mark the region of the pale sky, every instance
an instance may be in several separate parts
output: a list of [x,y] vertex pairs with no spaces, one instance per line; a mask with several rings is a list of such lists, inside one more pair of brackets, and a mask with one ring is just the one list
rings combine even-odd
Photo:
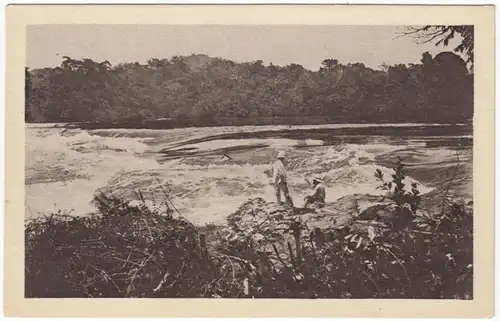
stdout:
[[318,70],[322,61],[328,58],[337,59],[343,64],[361,62],[368,67],[377,68],[383,63],[391,64],[404,63],[419,63],[423,52],[429,51],[433,56],[442,51],[452,51],[459,39],[452,41],[448,47],[437,47],[433,44],[418,44],[410,37],[398,37],[404,27],[392,26],[300,26],[216,25],[192,25],[188,26],[174,25],[33,25],[27,27],[27,65],[30,69],[59,66],[64,55],[75,59],[88,58],[101,62],[107,60],[113,65],[125,62],[135,62],[144,63],[150,58],[170,58],[175,55],[205,54],[214,57],[220,57],[239,62],[262,60],[266,66],[271,62],[276,65],[299,64],[310,70]]

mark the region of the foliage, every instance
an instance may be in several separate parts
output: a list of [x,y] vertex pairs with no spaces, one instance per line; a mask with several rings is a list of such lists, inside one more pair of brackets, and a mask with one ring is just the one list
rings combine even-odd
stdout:
[[[25,291],[27,297],[174,297],[235,298],[239,297],[314,298],[423,298],[472,299],[472,244],[473,222],[471,209],[461,202],[447,202],[443,215],[433,218],[431,225],[416,224],[413,228],[394,230],[387,234],[361,233],[352,228],[335,228],[327,233],[316,231],[308,233],[307,224],[295,221],[289,224],[288,232],[295,236],[295,244],[288,243],[289,256],[278,255],[279,261],[272,263],[267,253],[250,248],[234,248],[232,253],[222,253],[215,250],[217,243],[226,241],[212,236],[213,245],[207,244],[210,235],[200,234],[198,229],[181,217],[174,218],[173,210],[149,209],[144,203],[134,206],[109,196],[99,196],[95,200],[101,212],[85,217],[76,217],[60,214],[35,219],[26,224]],[[243,253],[249,251],[252,255],[250,261]],[[216,227],[211,225],[204,229],[208,232]]]
[[97,62],[90,59],[77,60],[65,56],[60,67],[26,70],[26,119],[30,122],[83,122],[98,123],[102,126],[114,124],[144,126],[144,122],[165,118],[178,127],[187,123],[202,124],[230,124],[235,119],[253,119],[254,124],[277,117],[288,117],[293,121],[305,121],[309,118],[319,117],[321,122],[411,121],[416,122],[463,122],[471,119],[473,111],[473,80],[461,58],[450,52],[444,52],[434,57],[427,53],[423,54],[421,64],[385,66],[384,71],[366,67],[363,63],[344,64],[336,59],[325,59],[319,71],[310,71],[295,63],[285,66],[263,65],[262,61],[239,63],[219,58],[212,58],[204,55],[176,56],[169,59],[150,58],[147,64],[129,63],[112,66],[107,61]]
[[378,188],[385,190],[389,192],[389,198],[393,200],[399,207],[409,206],[413,214],[416,214],[417,209],[421,199],[420,192],[417,187],[417,183],[411,183],[411,190],[407,191],[405,187],[404,181],[406,177],[406,174],[404,170],[404,165],[400,157],[398,157],[396,167],[394,170],[394,174],[392,174],[392,181],[388,182],[384,182],[384,176],[381,170],[377,169],[375,173],[375,177],[382,183]]
[[[339,280],[344,280],[342,292],[348,293],[353,297],[416,298],[472,298],[472,214],[464,207],[456,207],[448,213],[452,218],[450,222],[453,228],[447,229],[442,228],[439,232],[425,233],[419,230],[409,229],[394,232],[390,236],[372,239],[366,235],[348,234],[345,239],[326,247],[326,251],[318,256],[323,259],[329,255],[331,262],[340,262],[344,267],[334,279]],[[356,275],[364,275],[360,278],[355,278]],[[320,263],[317,267],[324,267]]]
[[472,222],[470,214],[457,209],[453,214],[456,228],[448,232],[424,234],[418,231],[409,229],[383,237],[372,239],[364,235],[351,233],[343,237],[337,237],[321,245],[311,246],[303,245],[303,260],[290,263],[283,269],[267,279],[267,283],[256,290],[256,296],[265,297],[336,298],[429,298],[472,299]]
[[409,27],[405,35],[416,35],[419,40],[425,43],[434,42],[436,46],[442,45],[444,46],[448,46],[449,42],[457,36],[461,37],[462,39],[459,45],[453,49],[455,51],[464,54],[467,58],[466,63],[470,65],[470,69],[473,70],[474,58],[474,25],[452,25],[448,26],[442,25],[427,25],[422,27]]
[[[41,217],[31,221],[25,227],[26,252],[25,257],[26,270],[25,293],[26,297],[210,297],[216,295],[225,269],[221,265],[216,271],[200,242],[199,235],[191,223],[181,218],[174,218],[171,211],[150,210],[144,203],[133,206],[109,196],[100,196],[95,199],[101,213],[83,217],[74,217],[62,214]],[[226,284],[223,289],[228,293],[231,287]]]

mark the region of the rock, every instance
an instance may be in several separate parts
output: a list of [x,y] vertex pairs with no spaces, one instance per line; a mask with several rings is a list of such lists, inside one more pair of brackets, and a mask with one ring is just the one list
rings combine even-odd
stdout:
[[[363,234],[372,239],[382,235],[389,230],[388,225],[384,223],[384,219],[377,221],[360,220],[358,216],[369,216],[368,213],[373,212],[373,204],[380,207],[382,202],[385,206],[374,212],[382,218],[395,216],[390,212],[394,210],[386,200],[378,196],[357,194],[344,197],[334,202],[325,204],[324,208],[316,209],[293,209],[259,198],[251,199],[242,204],[237,211],[227,217],[227,225],[217,232],[215,249],[217,252],[239,257],[252,262],[259,262],[263,252],[271,262],[270,266],[283,266],[283,262],[289,265],[298,254],[296,246],[298,238],[300,246],[304,249],[312,246],[321,247],[324,243],[341,239],[352,233]],[[300,226],[300,230],[293,229]]]
[[379,203],[368,207],[361,212],[358,217],[358,220],[372,220],[381,221],[385,223],[393,224],[399,226],[406,226],[410,224],[414,219],[414,215],[410,208],[403,206],[399,206],[392,202],[387,202],[385,203]]

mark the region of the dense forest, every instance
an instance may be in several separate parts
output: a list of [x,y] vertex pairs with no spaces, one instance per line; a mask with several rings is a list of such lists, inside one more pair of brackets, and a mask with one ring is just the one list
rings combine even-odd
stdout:
[[151,58],[146,64],[134,63],[125,63],[112,66],[108,61],[98,62],[88,59],[79,60],[64,56],[60,67],[29,70],[25,69],[26,85],[26,122],[86,122],[104,124],[142,123],[147,120],[164,119],[194,119],[205,125],[216,119],[231,119],[236,118],[259,119],[274,117],[314,116],[330,122],[429,122],[450,123],[470,121],[473,114],[473,73],[461,57],[449,50],[433,56],[427,52],[423,53],[420,64],[381,65],[378,69],[367,68],[363,63],[344,64],[336,59],[325,59],[317,71],[308,70],[296,63],[285,66],[266,65],[260,60],[251,62],[237,63],[226,59],[197,54],[186,56],[175,56],[170,59]]

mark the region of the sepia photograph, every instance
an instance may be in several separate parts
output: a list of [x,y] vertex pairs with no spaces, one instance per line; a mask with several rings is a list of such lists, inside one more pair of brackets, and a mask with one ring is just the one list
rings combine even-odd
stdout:
[[[325,298],[473,298],[472,204],[473,26],[199,26],[34,25],[27,28],[26,110],[26,297],[232,297]],[[342,48],[353,37],[356,42]]]
[[482,62],[474,52],[478,31],[474,24],[243,24],[33,23],[25,26],[24,87],[24,214],[24,251],[24,298],[271,299],[327,299],[396,299],[472,301],[476,298],[476,214],[474,161],[477,102],[475,91],[476,69]]

